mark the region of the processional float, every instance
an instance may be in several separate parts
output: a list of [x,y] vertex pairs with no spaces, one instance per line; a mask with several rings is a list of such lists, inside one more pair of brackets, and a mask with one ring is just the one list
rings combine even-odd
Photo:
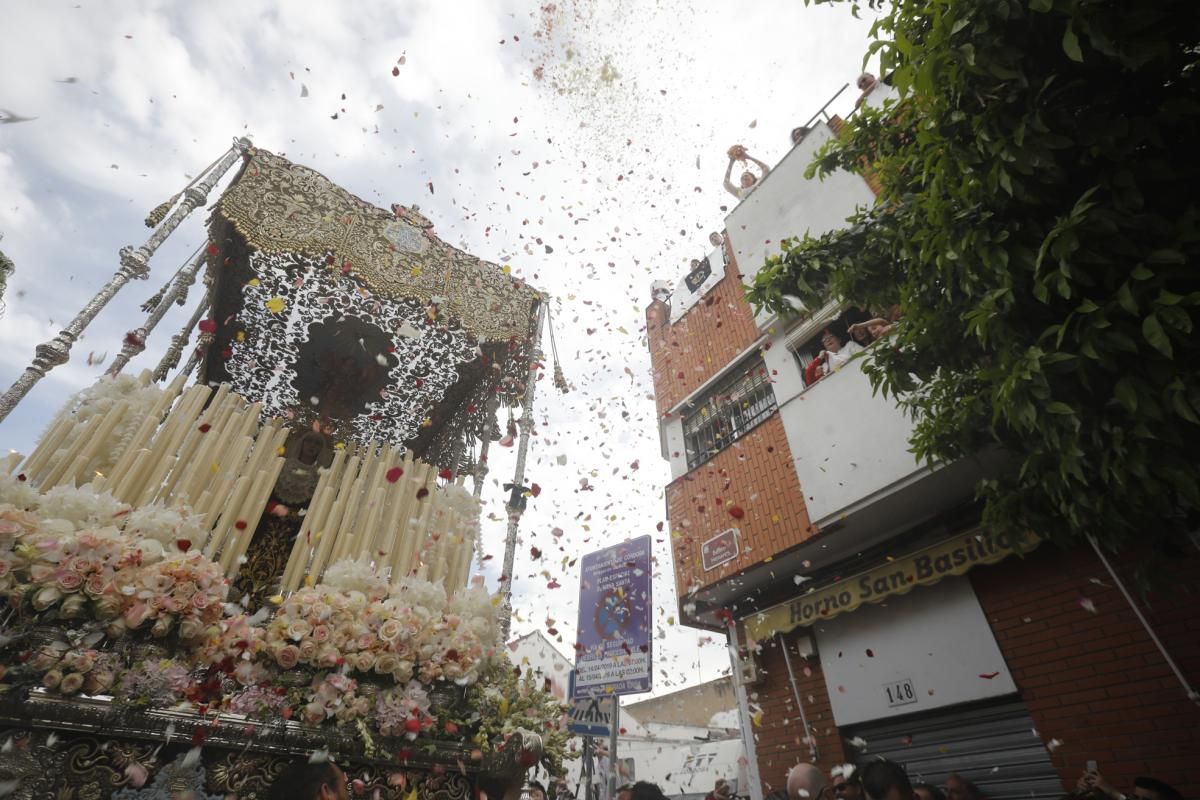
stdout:
[[[33,362],[0,399],[1,420],[49,370],[65,362],[82,331],[128,281],[149,276],[151,257],[239,161],[240,168],[212,208],[208,239],[143,307],[147,319],[128,333],[105,377],[67,402],[29,455],[10,454],[0,471],[0,589],[7,600],[0,637],[0,781],[22,797],[259,797],[290,759],[334,757],[366,797],[440,798],[514,794],[526,769],[539,762],[560,769],[565,737],[563,709],[538,685],[515,674],[502,651],[511,611],[511,577],[546,305],[546,297],[498,267],[446,244],[415,207],[376,208],[308,169],[241,140],[145,220],[154,232],[142,247],[121,249],[120,269],[58,336],[38,347]],[[494,596],[469,575],[479,551],[480,508],[489,444],[517,445],[501,591]],[[186,305],[198,279],[202,287],[194,311],[157,366],[134,377],[123,372],[173,305]],[[506,433],[496,419],[503,409],[510,415]],[[568,389],[556,364],[553,383]]]

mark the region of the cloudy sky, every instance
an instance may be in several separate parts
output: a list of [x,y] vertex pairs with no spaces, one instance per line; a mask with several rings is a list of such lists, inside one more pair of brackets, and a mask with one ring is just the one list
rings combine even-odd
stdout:
[[[351,191],[381,205],[418,203],[444,239],[495,262],[550,293],[559,351],[574,391],[564,397],[543,387],[527,477],[544,487],[523,518],[516,572],[517,633],[553,629],[565,654],[574,643],[579,554],[623,538],[651,533],[656,541],[656,694],[723,673],[729,662],[721,641],[677,625],[668,535],[657,531],[668,473],[659,451],[643,319],[652,279],[680,280],[689,260],[706,252],[707,232],[720,229],[730,198],[720,189],[728,146],[739,143],[770,164],[789,148],[788,133],[860,73],[870,19],[855,20],[846,7],[807,7],[799,0],[737,2],[649,0],[454,0],[335,3],[234,0],[182,3],[124,0],[0,0],[0,109],[32,120],[0,126],[0,249],[16,262],[0,320],[0,383],[7,386],[31,359],[35,345],[52,337],[115,271],[119,247],[145,241],[143,218],[241,135],[322,172]],[[0,427],[0,445],[27,453],[65,396],[97,379],[139,317],[138,308],[204,240],[203,214],[197,212],[154,257],[150,281],[132,284],[101,314],[72,353]],[[503,492],[488,485],[484,546],[498,564],[503,548]],[[153,366],[188,314],[176,309],[129,370]],[[511,475],[512,452],[494,455],[489,483]]]

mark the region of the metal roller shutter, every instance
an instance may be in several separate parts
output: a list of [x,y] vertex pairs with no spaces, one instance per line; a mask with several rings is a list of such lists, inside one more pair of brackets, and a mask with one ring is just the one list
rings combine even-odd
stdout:
[[[1027,711],[1020,699],[1012,698],[998,703],[994,701],[860,725],[842,730],[847,742],[847,750],[860,768],[874,759],[884,757],[903,765],[912,781],[942,786],[949,775],[956,773],[976,784],[990,800],[1033,800],[1061,798],[1065,790]],[[856,750],[850,740],[864,740],[866,745]]]

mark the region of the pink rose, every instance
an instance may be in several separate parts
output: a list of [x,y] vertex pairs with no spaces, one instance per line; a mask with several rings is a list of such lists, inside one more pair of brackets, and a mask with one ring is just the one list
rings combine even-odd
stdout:
[[186,641],[198,639],[206,633],[206,625],[201,620],[190,617],[185,619],[180,623],[179,632],[180,638]]
[[108,691],[112,686],[115,680],[115,674],[112,670],[94,669],[87,673],[85,679],[85,692],[91,695],[101,694]]
[[98,597],[104,593],[108,585],[109,581],[100,573],[92,573],[83,584],[83,591],[92,597]]
[[311,637],[319,644],[327,642],[330,639],[331,633],[327,625],[319,624],[312,629]]
[[36,611],[44,611],[52,606],[62,598],[62,593],[56,586],[45,586],[36,593],[32,601],[32,605]]
[[337,666],[342,657],[340,653],[334,648],[329,646],[324,646],[319,649],[317,656],[317,665],[323,668],[330,668]]
[[0,520],[0,535],[9,534],[16,534],[20,533],[22,529],[20,525],[9,519],[5,518]]
[[212,597],[206,592],[198,591],[191,596],[191,604],[194,608],[202,610],[208,608],[212,601]]
[[159,599],[161,607],[173,614],[177,614],[183,611],[187,606],[187,600],[174,595],[170,595]]
[[59,686],[59,690],[62,694],[69,695],[77,693],[82,687],[84,683],[84,676],[77,672],[71,672],[63,677]]
[[60,616],[67,619],[73,619],[81,617],[84,613],[87,602],[87,597],[77,593],[68,596],[64,599],[60,607],[59,612]]
[[311,725],[318,725],[324,721],[326,717],[325,709],[322,705],[314,701],[305,705],[302,712],[302,716],[305,722]]
[[135,762],[127,765],[124,772],[129,781],[130,786],[134,788],[142,788],[148,780],[149,774],[147,768],[141,764]]
[[296,666],[299,660],[300,653],[299,648],[294,645],[289,644],[282,647],[275,651],[275,659],[279,666],[284,669],[290,669]]
[[129,628],[136,629],[147,622],[153,614],[153,609],[145,603],[139,602],[129,608],[124,615],[124,622]]
[[318,649],[317,643],[311,638],[305,638],[299,645],[300,660],[305,663],[311,663],[316,657]]

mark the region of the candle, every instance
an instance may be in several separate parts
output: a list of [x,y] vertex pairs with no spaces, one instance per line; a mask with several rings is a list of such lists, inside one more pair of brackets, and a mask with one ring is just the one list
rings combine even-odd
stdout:
[[37,480],[42,468],[74,429],[77,423],[73,415],[69,413],[64,409],[45,435],[41,439],[26,463],[24,471],[28,480],[33,481]]
[[329,558],[345,513],[345,508],[350,499],[350,488],[357,475],[359,464],[359,457],[355,455],[348,459],[342,473],[333,507],[324,526],[318,533],[321,538],[309,574],[316,580],[329,562]]
[[[163,421],[164,410],[170,406],[179,394],[186,376],[181,373],[154,402],[127,445],[118,458],[110,474],[110,483],[115,486],[123,484],[125,478],[154,433]],[[114,496],[122,497],[115,490]]]
[[45,478],[40,482],[39,489],[45,492],[57,485],[64,477],[69,468],[105,420],[102,415],[95,415],[82,426],[77,426],[78,433],[67,450],[57,457]]
[[247,525],[238,538],[236,546],[229,559],[226,575],[231,578],[235,577],[240,567],[241,561],[247,550],[264,512],[272,487],[276,484],[284,459],[277,458],[266,469],[261,471],[243,510],[244,518]]
[[4,474],[11,474],[16,467],[21,462],[23,455],[14,450],[10,452],[8,456],[5,457],[3,464],[3,468]]
[[215,558],[218,552],[225,546],[229,531],[233,530],[237,512],[240,508],[250,487],[251,479],[248,475],[241,475],[236,480],[232,491],[224,506],[223,510],[212,535],[204,549],[204,554],[210,558]]

